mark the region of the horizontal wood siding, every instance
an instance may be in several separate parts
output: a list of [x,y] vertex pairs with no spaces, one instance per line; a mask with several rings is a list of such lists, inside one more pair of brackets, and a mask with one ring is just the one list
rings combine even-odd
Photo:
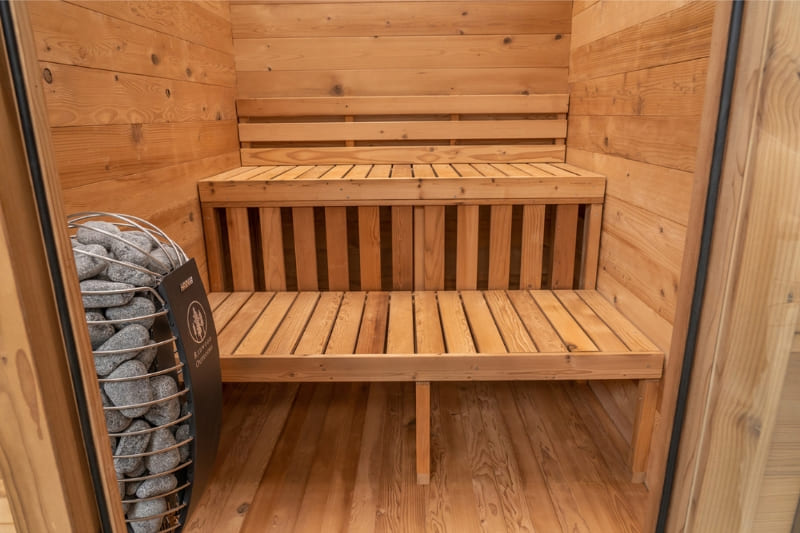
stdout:
[[[669,351],[686,235],[707,72],[714,4],[710,2],[619,2],[602,0],[575,6],[570,56],[570,113],[568,119],[567,162],[607,175],[606,201],[603,219],[597,288],[654,341],[665,353]],[[633,404],[627,399],[637,397],[634,383],[607,383],[594,389],[623,434],[629,435]]]
[[[336,149],[336,163],[366,156],[373,163],[417,163],[448,162],[428,152],[459,145],[469,161],[481,161],[472,153],[490,151],[500,161],[520,161],[520,149],[548,150],[533,157],[537,161],[562,161],[566,119],[567,74],[569,61],[571,14],[569,2],[505,1],[422,2],[410,1],[334,2],[312,1],[299,3],[287,0],[235,4],[231,5],[243,164],[284,162],[301,163],[304,156],[293,149],[309,147]],[[439,108],[428,105],[438,99],[443,105]]]
[[239,166],[235,103],[235,72],[229,7],[226,2],[194,2],[62,1],[29,3],[56,158],[67,213],[89,210],[112,211],[140,215],[162,228],[196,258],[204,275],[206,267],[201,215],[196,189],[198,179]]

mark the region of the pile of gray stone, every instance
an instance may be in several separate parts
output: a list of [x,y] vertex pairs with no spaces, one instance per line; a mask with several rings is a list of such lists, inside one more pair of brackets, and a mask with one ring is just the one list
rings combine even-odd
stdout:
[[170,507],[168,498],[178,487],[180,473],[189,456],[190,430],[185,396],[174,372],[159,372],[157,354],[160,344],[173,345],[169,339],[154,339],[152,327],[157,317],[165,314],[153,290],[164,275],[182,263],[183,252],[156,239],[150,232],[124,228],[110,222],[89,221],[80,223],[72,242],[95,363],[120,493],[128,522],[135,533],[155,533],[160,529],[163,517]]

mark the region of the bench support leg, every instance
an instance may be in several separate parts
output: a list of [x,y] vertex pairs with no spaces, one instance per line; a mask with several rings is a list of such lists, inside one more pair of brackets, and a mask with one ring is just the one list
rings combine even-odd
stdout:
[[659,380],[643,380],[638,382],[638,397],[636,417],[635,417],[632,437],[630,463],[633,482],[639,483],[644,481],[656,415],[659,384]]
[[430,480],[430,382],[416,382],[416,457],[417,479],[417,484],[429,484]]

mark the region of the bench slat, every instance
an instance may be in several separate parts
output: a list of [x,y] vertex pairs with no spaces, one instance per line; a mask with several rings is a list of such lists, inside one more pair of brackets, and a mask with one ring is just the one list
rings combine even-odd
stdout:
[[442,320],[442,325],[447,352],[475,353],[476,351],[469,325],[461,301],[460,295],[456,292],[441,292],[437,295],[440,313]]
[[314,213],[312,207],[297,207],[292,209],[294,240],[294,250],[296,262],[297,284],[299,290],[318,290],[318,278]]
[[412,295],[410,292],[393,292],[390,297],[389,320],[387,338],[387,346],[386,350],[387,354],[392,354],[415,353],[414,336],[414,317]]
[[339,308],[339,313],[336,319],[326,350],[325,354],[354,354],[359,331],[366,295],[364,292],[346,292]]
[[512,205],[495,205],[491,207],[490,226],[490,240],[488,284],[488,289],[508,289],[510,268],[512,217]]
[[[226,380],[389,380],[524,379],[647,379],[660,377],[664,356],[597,291],[400,291],[396,292],[292,293],[219,293],[210,297],[219,304],[213,313],[219,329],[223,372]],[[241,374],[245,369],[255,374],[251,377]]]
[[329,338],[335,320],[339,310],[343,294],[340,292],[324,292],[320,296],[315,309],[308,322],[314,326],[305,328],[294,352],[297,355],[319,354],[323,353]]
[[424,289],[429,290],[443,289],[445,277],[444,266],[445,224],[445,206],[425,206],[424,211],[424,249],[423,253],[424,269]]
[[546,291],[531,291],[532,296],[564,342],[570,352],[597,352],[598,348],[586,334],[575,319],[560,303],[558,299],[552,292]]
[[416,345],[418,354],[441,354],[445,352],[445,346],[443,338],[439,312],[436,300],[436,293],[428,291],[414,292],[415,329],[416,333]]
[[479,206],[467,206],[461,205],[457,207],[456,279],[456,288],[462,290],[473,290],[477,288],[478,261],[479,215]]
[[553,248],[552,281],[552,289],[564,289],[573,287],[577,227],[578,221],[578,206],[562,204],[556,207],[555,226],[555,238]]
[[545,220],[546,211],[544,205],[524,205],[523,210],[521,248],[520,254],[521,258],[520,269],[520,288],[527,289],[541,289],[542,274]]
[[255,289],[250,231],[247,208],[236,207],[227,209],[227,224],[233,287],[237,291],[251,291]]

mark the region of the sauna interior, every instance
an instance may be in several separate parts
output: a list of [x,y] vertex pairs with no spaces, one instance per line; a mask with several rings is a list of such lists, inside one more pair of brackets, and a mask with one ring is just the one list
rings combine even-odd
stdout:
[[477,531],[652,532],[658,511],[683,351],[672,338],[682,304],[681,282],[697,266],[684,262],[698,164],[713,130],[721,70],[729,11],[712,2],[342,0],[253,0],[165,2],[59,0],[27,3],[21,25],[30,29],[65,213],[105,211],[139,215],[163,229],[197,261],[215,311],[224,379],[223,429],[214,477],[184,527],[190,532]]

